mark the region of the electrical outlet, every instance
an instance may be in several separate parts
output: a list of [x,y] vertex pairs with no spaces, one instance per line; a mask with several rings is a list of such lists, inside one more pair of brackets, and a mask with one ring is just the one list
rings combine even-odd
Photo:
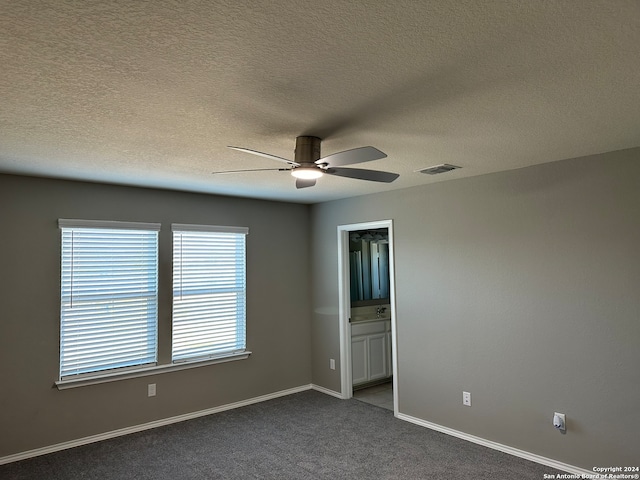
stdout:
[[156,396],[156,384],[154,383],[152,384],[148,384],[148,397],[151,397]]
[[554,427],[563,432],[567,431],[566,430],[566,419],[565,414],[556,412],[554,412],[553,422],[554,426]]
[[463,391],[463,405],[471,407],[471,396],[470,392],[467,392]]
[[330,359],[330,369],[335,370],[336,367],[335,363],[335,359]]

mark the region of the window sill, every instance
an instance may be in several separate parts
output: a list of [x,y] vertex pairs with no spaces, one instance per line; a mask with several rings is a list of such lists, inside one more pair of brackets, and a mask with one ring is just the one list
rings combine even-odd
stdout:
[[245,351],[240,353],[236,353],[198,361],[183,362],[164,365],[159,365],[132,370],[88,376],[83,376],[79,378],[68,379],[56,381],[55,386],[60,390],[80,387],[135,378],[172,372],[233,361],[246,359],[251,355],[251,351]]

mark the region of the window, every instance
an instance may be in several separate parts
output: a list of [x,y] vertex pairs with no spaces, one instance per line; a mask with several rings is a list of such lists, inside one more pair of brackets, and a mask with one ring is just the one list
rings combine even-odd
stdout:
[[159,224],[120,222],[108,222],[60,219],[59,224],[62,234],[61,277],[61,307],[60,378],[99,372],[127,367],[137,367],[156,364],[157,356],[157,304],[158,238]]
[[247,228],[173,224],[173,297],[172,358],[174,362],[205,359],[246,351],[246,242]]
[[173,297],[172,337],[164,341],[171,342],[172,356],[170,363],[158,364],[158,276],[159,254],[168,257],[170,252],[159,252],[158,239],[161,224],[60,219],[61,241],[61,314],[60,343],[60,379],[55,384],[61,389],[184,369],[202,365],[245,359],[251,354],[246,348],[246,236],[249,229],[241,227],[220,227],[173,224]]

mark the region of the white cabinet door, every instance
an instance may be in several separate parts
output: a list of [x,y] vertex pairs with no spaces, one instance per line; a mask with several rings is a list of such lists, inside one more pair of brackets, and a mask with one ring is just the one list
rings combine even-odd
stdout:
[[352,337],[351,349],[352,357],[352,382],[354,386],[368,381],[368,347],[367,336],[361,337]]
[[387,365],[387,360],[388,356],[387,351],[387,333],[380,333],[367,336],[368,350],[368,357],[369,371],[368,380],[373,381],[385,378],[388,376]]
[[374,382],[388,378],[392,375],[391,354],[391,336],[389,320],[377,322],[357,323],[352,326],[352,384],[356,386],[369,382]]

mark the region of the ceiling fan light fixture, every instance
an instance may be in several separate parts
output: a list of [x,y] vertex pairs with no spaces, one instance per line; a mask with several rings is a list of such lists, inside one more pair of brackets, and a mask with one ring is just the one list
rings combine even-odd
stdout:
[[304,179],[315,179],[319,178],[323,176],[323,172],[319,168],[315,167],[297,167],[291,170],[291,175],[297,178]]

